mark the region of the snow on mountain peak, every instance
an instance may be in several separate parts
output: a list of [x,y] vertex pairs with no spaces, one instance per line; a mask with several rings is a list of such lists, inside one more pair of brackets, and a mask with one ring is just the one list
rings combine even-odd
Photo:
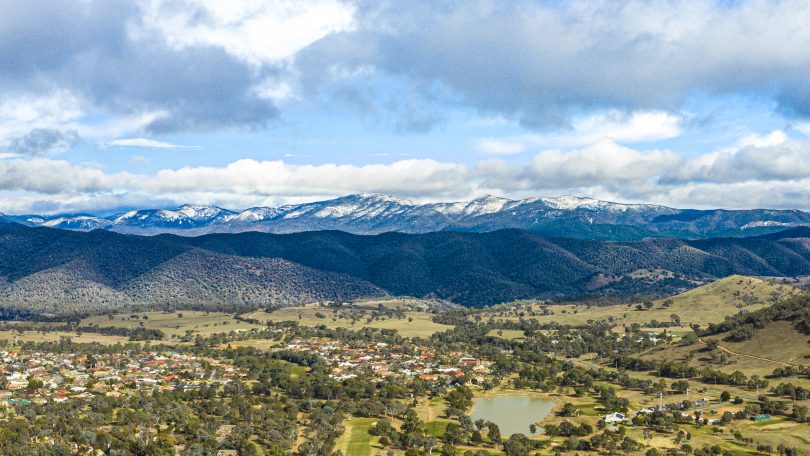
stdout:
[[283,208],[265,207],[253,207],[234,214],[229,215],[223,218],[223,222],[235,221],[247,223],[255,222],[272,219],[283,212]]
[[186,204],[173,211],[191,219],[207,219],[215,217],[225,210],[215,206],[195,205]]
[[562,195],[564,196],[545,198],[540,198],[540,201],[555,209],[566,210],[574,210],[582,208],[591,209],[597,209],[602,208],[609,203],[602,201],[589,198],[579,197],[568,195]]
[[362,194],[351,195],[346,198],[350,198],[354,197],[356,199],[372,201],[382,203],[392,203],[407,206],[414,206],[414,203],[411,201],[406,199],[384,194],[376,193],[360,193]]
[[[570,220],[585,221],[591,223],[639,226],[647,230],[670,229],[668,223],[674,220],[686,223],[679,219],[659,219],[659,215],[677,215],[685,211],[654,205],[616,203],[571,195],[514,200],[485,194],[472,200],[444,203],[414,203],[405,199],[374,193],[361,193],[328,200],[277,207],[255,207],[236,212],[214,206],[186,204],[174,209],[153,209],[135,210],[114,216],[103,217],[75,214],[42,217],[31,215],[10,217],[30,225],[83,230],[102,228],[121,232],[154,234],[164,232],[239,232],[247,230],[274,232],[291,232],[326,229],[337,229],[360,234],[373,234],[390,231],[409,232],[427,232],[447,229],[484,230],[541,226],[545,223],[566,223]],[[715,211],[716,217],[723,221],[722,230],[730,226],[738,228],[791,226],[810,225],[810,214],[799,211]],[[696,225],[695,230],[717,230],[721,228],[705,228]]]

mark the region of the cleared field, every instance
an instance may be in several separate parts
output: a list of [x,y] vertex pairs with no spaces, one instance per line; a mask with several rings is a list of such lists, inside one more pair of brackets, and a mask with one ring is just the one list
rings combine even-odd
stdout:
[[50,342],[59,341],[62,337],[66,337],[77,343],[89,343],[96,342],[107,345],[119,343],[125,343],[130,340],[126,337],[83,332],[82,333],[57,331],[23,331],[22,333],[15,331],[0,331],[0,341],[4,340],[11,345],[15,340],[19,343],[26,342]]
[[385,316],[373,317],[369,311],[343,310],[322,307],[312,304],[311,305],[282,308],[272,312],[258,311],[243,315],[244,318],[254,319],[261,322],[298,321],[301,325],[308,326],[324,325],[330,328],[344,328],[359,329],[364,327],[395,330],[404,337],[428,337],[437,332],[448,330],[451,326],[436,323],[432,321],[430,313],[409,311],[404,313],[404,318],[398,318],[391,316]]
[[179,311],[172,313],[155,312],[116,314],[111,317],[107,316],[94,316],[82,320],[81,325],[87,326],[135,328],[141,325],[146,328],[162,330],[165,334],[167,339],[174,338],[186,335],[189,330],[192,335],[200,335],[204,336],[219,333],[223,333],[238,330],[249,330],[255,328],[264,328],[259,325],[239,321],[233,318],[233,315],[219,312]]
[[[696,367],[708,367],[725,372],[741,371],[749,375],[756,374],[761,376],[771,374],[774,369],[791,365],[810,365],[810,347],[807,336],[796,330],[792,323],[784,321],[777,321],[767,325],[756,333],[751,339],[743,342],[728,342],[723,340],[724,335],[706,337],[702,341],[719,340],[719,348],[714,355],[708,351],[706,344],[698,343],[686,346],[678,345],[653,349],[641,356],[641,358],[683,362]],[[793,384],[805,384],[805,379],[789,379]],[[726,361],[720,364],[715,357],[722,354]]]
[[255,348],[260,350],[264,350],[268,351],[279,346],[280,345],[278,341],[270,339],[247,339],[243,340],[233,341],[221,344],[218,348],[226,348],[229,346],[233,348],[244,347],[250,347]]
[[[692,322],[702,326],[722,321],[726,316],[736,314],[742,309],[754,311],[801,292],[798,288],[787,285],[777,284],[756,278],[735,275],[730,276],[672,297],[652,301],[652,307],[648,308],[641,303],[636,304],[605,306],[590,306],[582,304],[560,305],[547,306],[553,315],[539,315],[540,309],[535,304],[530,311],[537,312],[537,316],[525,315],[525,318],[532,318],[542,322],[554,322],[574,325],[583,324],[590,320],[609,320],[615,322],[618,328],[635,323],[646,327],[654,320],[660,322],[671,322],[676,316],[687,331]],[[516,318],[515,316],[504,313],[505,318]]]
[[486,335],[494,337],[499,337],[504,339],[509,340],[523,339],[525,336],[524,331],[520,330],[492,330]]
[[[368,431],[378,419],[375,418],[350,418],[344,422],[345,430],[343,434],[336,443],[336,449],[341,451],[345,456],[367,456],[372,454],[376,438],[370,435]],[[378,444],[378,450],[381,448]]]

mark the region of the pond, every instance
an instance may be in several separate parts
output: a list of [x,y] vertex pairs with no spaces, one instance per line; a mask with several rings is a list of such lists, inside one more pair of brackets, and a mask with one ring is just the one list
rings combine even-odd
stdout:
[[494,396],[490,397],[475,398],[475,410],[472,416],[473,421],[480,419],[491,421],[497,424],[503,437],[507,437],[515,433],[529,434],[529,425],[545,418],[553,410],[554,402],[545,398],[526,396]]

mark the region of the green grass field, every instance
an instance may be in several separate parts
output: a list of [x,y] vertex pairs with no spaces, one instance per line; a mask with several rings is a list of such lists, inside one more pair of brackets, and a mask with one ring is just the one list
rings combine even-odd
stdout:
[[341,451],[346,456],[367,456],[371,455],[375,438],[369,434],[369,430],[377,420],[376,418],[350,418],[344,422],[345,428],[344,433],[336,443],[336,449]]

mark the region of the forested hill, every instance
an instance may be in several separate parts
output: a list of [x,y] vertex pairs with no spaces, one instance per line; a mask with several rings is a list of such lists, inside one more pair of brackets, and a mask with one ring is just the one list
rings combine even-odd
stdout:
[[82,232],[0,224],[0,305],[51,312],[100,309],[135,304],[156,306],[245,304],[258,306],[301,303],[316,300],[345,300],[384,294],[439,297],[470,306],[487,305],[520,298],[569,298],[602,293],[633,294],[665,294],[691,286],[691,280],[708,280],[733,274],[775,276],[810,275],[810,238],[804,230],[751,238],[723,238],[695,241],[656,239],[625,243],[542,237],[525,231],[509,230],[486,233],[454,233],[355,235],[334,231],[311,232],[283,235],[259,233],[215,234],[192,238],[167,235],[152,237],[129,236],[105,231]]

